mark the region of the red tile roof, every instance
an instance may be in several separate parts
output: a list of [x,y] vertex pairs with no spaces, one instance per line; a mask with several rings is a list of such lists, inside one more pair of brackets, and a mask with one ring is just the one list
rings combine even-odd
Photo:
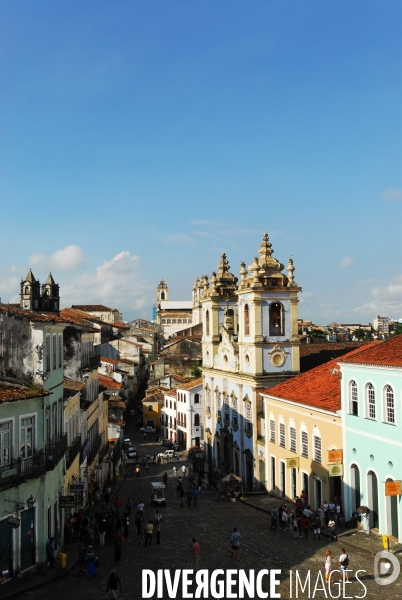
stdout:
[[50,392],[46,391],[41,388],[35,387],[31,387],[13,384],[6,382],[1,381],[0,384],[0,402],[12,402],[20,400],[24,400],[32,398],[38,398],[50,395]]
[[402,334],[395,335],[386,341],[378,341],[365,347],[357,356],[351,356],[351,354],[346,355],[338,362],[343,362],[347,363],[396,367],[402,367]]
[[106,362],[112,364],[118,364],[119,362],[119,360],[101,356],[100,358],[101,362]]
[[39,312],[21,309],[7,304],[0,304],[0,311],[14,315],[18,317],[25,318],[33,322],[45,322],[66,323],[66,320],[60,316],[56,313]]
[[98,304],[96,305],[72,305],[71,309],[76,309],[81,310],[85,312],[92,312],[90,311],[99,312],[108,312],[113,311],[111,310],[117,311],[117,309],[112,309],[103,305]]
[[100,375],[98,377],[99,384],[107,389],[121,389],[123,386],[119,383],[110,378]]
[[82,390],[85,386],[85,384],[81,382],[77,382],[67,378],[64,378],[64,389],[65,389],[76,392]]
[[[339,363],[341,359],[334,359],[275,386],[260,391],[261,394],[295,402],[304,405],[336,413],[335,412],[341,409],[341,390],[339,373],[332,373],[331,370],[336,368],[339,372]],[[358,348],[353,350],[343,357],[343,361],[347,357],[351,358],[365,351],[365,349]]]
[[163,395],[168,396],[176,396],[176,389],[173,389],[168,391]]
[[186,390],[191,389],[200,385],[202,385],[203,381],[203,378],[201,377],[187,383],[183,385],[178,386],[178,389],[181,390],[185,389]]
[[98,317],[90,313],[77,308],[63,308],[60,313],[64,317],[69,321],[79,325],[89,325],[89,323],[95,323],[102,326],[106,326],[114,328],[118,328],[124,330],[128,330],[128,327],[121,323],[115,323],[107,322],[102,320]]

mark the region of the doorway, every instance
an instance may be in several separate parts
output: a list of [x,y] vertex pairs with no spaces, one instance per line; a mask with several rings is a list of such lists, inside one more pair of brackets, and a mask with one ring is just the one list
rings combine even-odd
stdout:
[[369,508],[371,509],[370,516],[370,527],[379,529],[379,515],[378,492],[378,482],[376,474],[372,471],[369,471],[368,476],[368,488]]
[[316,479],[315,482],[315,509],[317,510],[322,504],[322,482],[320,479]]
[[275,457],[271,456],[271,490],[274,494],[276,490],[276,476],[275,461]]
[[259,460],[259,474],[260,484],[260,488],[263,489],[266,487],[265,472],[265,461],[263,460]]
[[280,463],[280,495],[285,498],[286,492],[286,466],[285,464],[282,460]]
[[21,526],[20,524],[21,532],[21,572],[36,564],[35,557],[35,508],[34,508],[21,512]]
[[307,496],[307,503],[309,499],[309,477],[307,473],[303,472],[302,475],[302,491],[306,491],[305,492]]

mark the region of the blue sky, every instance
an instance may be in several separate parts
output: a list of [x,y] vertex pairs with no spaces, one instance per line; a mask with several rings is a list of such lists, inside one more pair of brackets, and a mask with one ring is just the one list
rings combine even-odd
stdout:
[[43,280],[50,269],[61,286],[62,304],[100,302],[118,307],[127,319],[137,316],[150,317],[157,284],[162,276],[169,285],[171,299],[190,299],[194,278],[215,269],[224,250],[235,274],[242,260],[251,265],[263,233],[267,230],[277,258],[284,263],[293,255],[296,282],[303,287],[299,316],[318,322],[367,322],[379,314],[402,319],[401,223],[402,219],[402,4],[398,1],[259,1],[135,1],[34,1],[0,3],[0,209],[0,296],[3,302],[18,300],[19,282],[31,266],[36,277]]

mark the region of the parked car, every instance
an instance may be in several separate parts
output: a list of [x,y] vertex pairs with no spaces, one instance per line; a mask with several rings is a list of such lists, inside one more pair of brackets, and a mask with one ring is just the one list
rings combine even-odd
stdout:
[[169,439],[162,439],[161,442],[162,445],[165,446],[170,447],[171,443]]
[[168,460],[172,459],[178,456],[178,454],[174,451],[176,450],[166,450],[166,451],[157,455],[157,458]]
[[146,433],[150,433],[154,434],[156,433],[156,429],[150,426],[146,426],[141,428],[140,431]]
[[129,459],[133,459],[137,458],[137,453],[135,449],[133,447],[129,447],[127,451],[127,458]]
[[126,435],[123,439],[123,445],[126,444],[130,446],[132,445],[130,438],[127,436]]

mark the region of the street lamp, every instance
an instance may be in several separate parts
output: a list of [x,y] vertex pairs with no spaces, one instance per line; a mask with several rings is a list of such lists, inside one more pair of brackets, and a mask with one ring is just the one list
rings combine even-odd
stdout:
[[34,508],[35,502],[35,500],[32,495],[28,498],[27,503],[28,509],[30,509]]

